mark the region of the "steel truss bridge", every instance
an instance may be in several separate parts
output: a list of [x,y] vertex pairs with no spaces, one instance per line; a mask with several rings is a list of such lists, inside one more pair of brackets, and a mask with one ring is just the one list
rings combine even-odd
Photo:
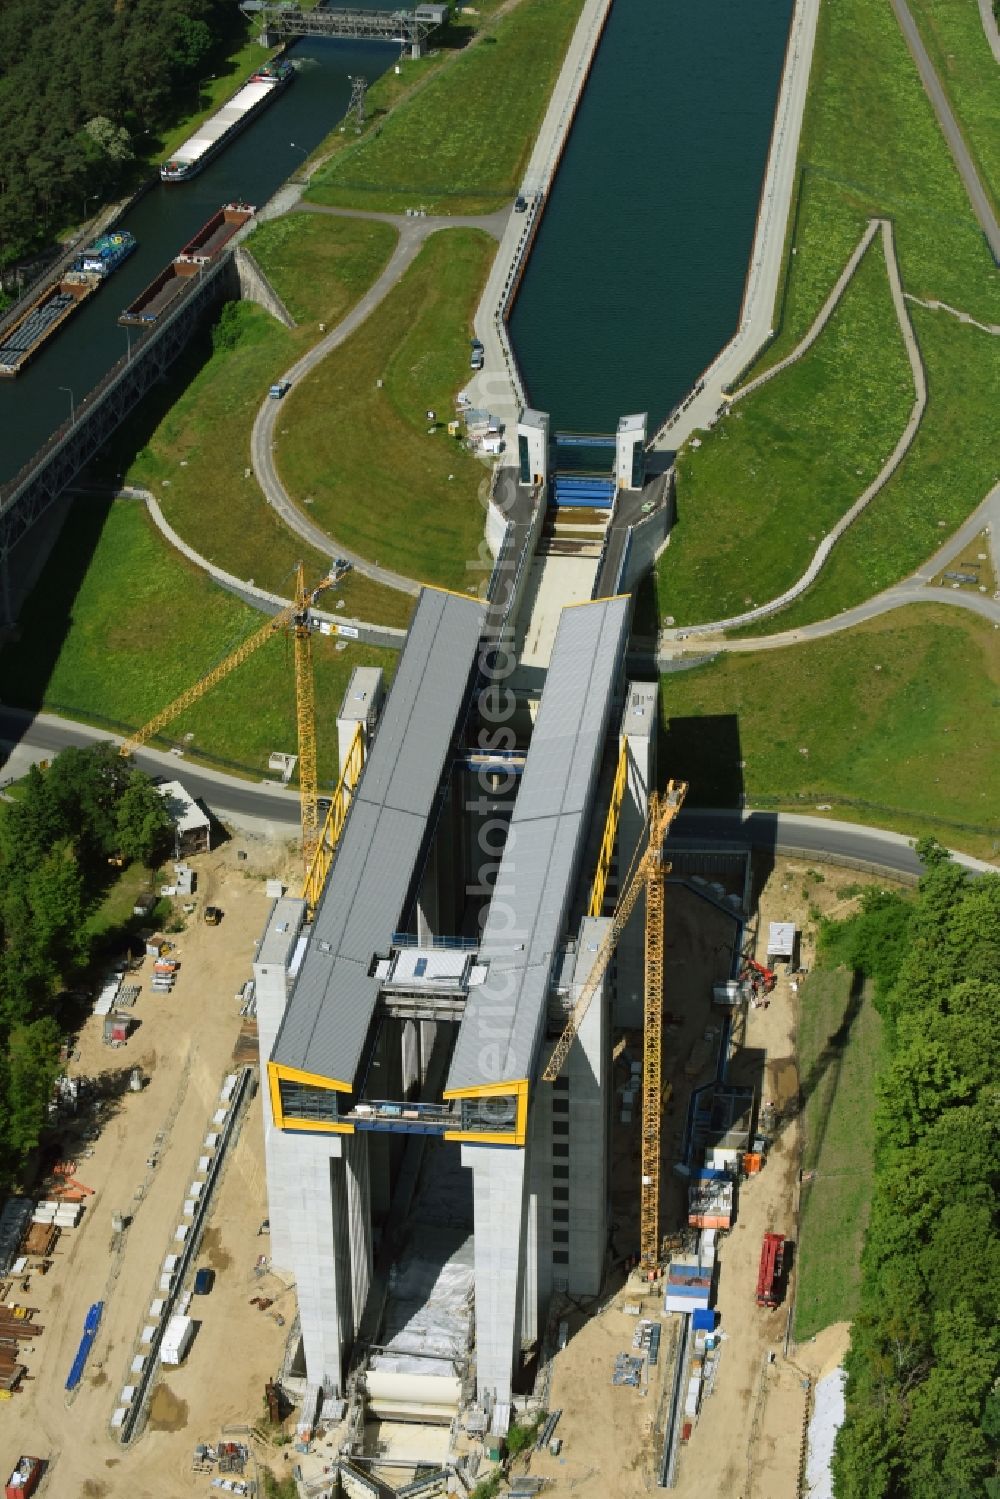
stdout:
[[272,42],[278,39],[314,36],[336,39],[397,42],[408,48],[415,57],[422,54],[427,37],[437,28],[437,21],[410,11],[386,11],[357,8],[329,8],[322,6],[309,10],[267,0],[242,0],[241,10]]

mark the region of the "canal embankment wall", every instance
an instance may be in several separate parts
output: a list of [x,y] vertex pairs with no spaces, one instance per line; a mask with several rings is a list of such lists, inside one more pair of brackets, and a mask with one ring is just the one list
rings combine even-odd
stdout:
[[711,427],[717,418],[726,390],[746,372],[775,335],[774,316],[784,261],[788,222],[796,188],[798,152],[821,0],[796,0],[786,46],[768,157],[758,208],[754,237],[737,330],[652,438],[650,448],[674,452],[696,430]]
[[254,301],[289,329],[296,327],[296,322],[255,258],[245,245],[239,245],[234,252],[234,265],[242,299]]
[[[474,406],[486,408],[512,432],[526,399],[523,381],[509,337],[507,321],[569,134],[614,0],[585,0],[522,181],[522,191],[529,204],[525,214],[512,213],[489,275],[474,321],[476,334],[485,347],[484,369],[465,387]],[[514,461],[508,441],[507,461]]]

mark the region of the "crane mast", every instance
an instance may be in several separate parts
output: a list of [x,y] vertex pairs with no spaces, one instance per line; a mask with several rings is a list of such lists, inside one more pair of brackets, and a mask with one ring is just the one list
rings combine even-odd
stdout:
[[277,633],[291,626],[294,636],[294,645],[301,826],[304,863],[308,881],[316,863],[320,840],[314,690],[309,612],[321,591],[332,584],[332,577],[323,578],[312,588],[306,587],[304,567],[300,561],[296,573],[295,600],[270,619],[201,679],[185,690],[120,746],[120,754],[126,757],[153,738],[157,733],[236,669]]
[[638,852],[627,875],[608,930],[565,1027],[542,1073],[543,1081],[556,1081],[641,893],[646,892],[644,952],[644,1002],[640,1226],[640,1259],[644,1269],[652,1269],[659,1260],[659,1204],[662,1092],[662,1015],[664,991],[663,932],[665,877],[670,867],[663,857],[663,841],[684,800],[688,783],[670,781],[662,795],[650,793],[646,826],[646,844],[640,858]]

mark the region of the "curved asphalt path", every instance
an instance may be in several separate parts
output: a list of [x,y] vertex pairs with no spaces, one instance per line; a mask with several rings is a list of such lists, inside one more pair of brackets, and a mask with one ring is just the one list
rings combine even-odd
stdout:
[[992,6],[992,0],[978,0],[980,16],[986,38],[996,62],[1000,65],[1000,32]]
[[[799,851],[819,859],[826,855],[912,877],[920,868],[907,837],[880,829],[816,817],[750,810],[683,810],[675,825],[675,837],[694,842],[747,842],[764,852]],[[296,837],[300,823],[298,798],[295,792],[244,780],[188,763],[169,754],[143,749],[135,755],[136,762],[146,773],[178,778],[219,817],[249,831],[280,838]],[[87,745],[116,736],[47,714],[33,715],[29,712],[0,706],[0,746],[16,745],[10,760],[0,748],[0,780],[24,774],[30,762],[51,756],[69,745]],[[996,867],[956,851],[955,860],[978,873]]]
[[[349,338],[404,276],[429,235],[446,228],[470,227],[480,229],[499,240],[511,210],[488,216],[430,216],[422,218],[323,207],[304,203],[296,211],[324,213],[339,217],[371,219],[392,224],[400,235],[390,260],[377,280],[334,329],[327,333],[281,377],[295,384],[318,366],[326,356]],[[423,583],[380,566],[350,550],[309,519],[291,499],[279,475],[274,461],[275,427],[282,410],[282,402],[265,397],[255,419],[251,439],[251,463],[268,502],[290,529],[319,552],[348,560],[356,572],[380,584],[416,596]]]
[[1000,601],[997,597],[927,585],[967,543],[985,530],[989,530],[989,548],[995,576],[1000,583],[1000,486],[998,482],[965,522],[931,558],[911,577],[857,606],[832,617],[793,629],[765,636],[738,638],[712,637],[675,629],[663,633],[657,662],[662,665],[688,653],[679,643],[689,638],[698,638],[690,654],[745,652],[778,649],[834,635],[894,609],[920,603],[937,603],[970,610],[1000,627]]
[[987,239],[995,262],[1000,266],[1000,227],[939,79],[905,0],[890,0],[896,18],[917,68],[925,91],[929,98],[975,214]]

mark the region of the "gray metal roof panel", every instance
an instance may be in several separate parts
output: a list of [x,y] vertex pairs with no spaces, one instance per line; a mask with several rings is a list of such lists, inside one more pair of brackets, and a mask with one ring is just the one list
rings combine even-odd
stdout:
[[627,633],[627,599],[603,601],[563,612],[479,952],[480,961],[490,961],[486,983],[470,991],[446,1086],[452,1090],[513,1082],[532,1075],[544,1029],[551,970],[559,951],[588,828],[591,806]]
[[448,746],[472,667],[486,610],[477,600],[426,590],[420,600],[359,792],[363,799],[427,814],[431,807]]
[[343,832],[331,874],[316,912],[309,944],[272,1052],[274,1062],[340,1081],[353,1082],[373,1013],[378,985],[367,973],[375,951],[385,952],[400,921],[474,663],[485,610],[477,601],[427,590],[421,597],[377,734]]

